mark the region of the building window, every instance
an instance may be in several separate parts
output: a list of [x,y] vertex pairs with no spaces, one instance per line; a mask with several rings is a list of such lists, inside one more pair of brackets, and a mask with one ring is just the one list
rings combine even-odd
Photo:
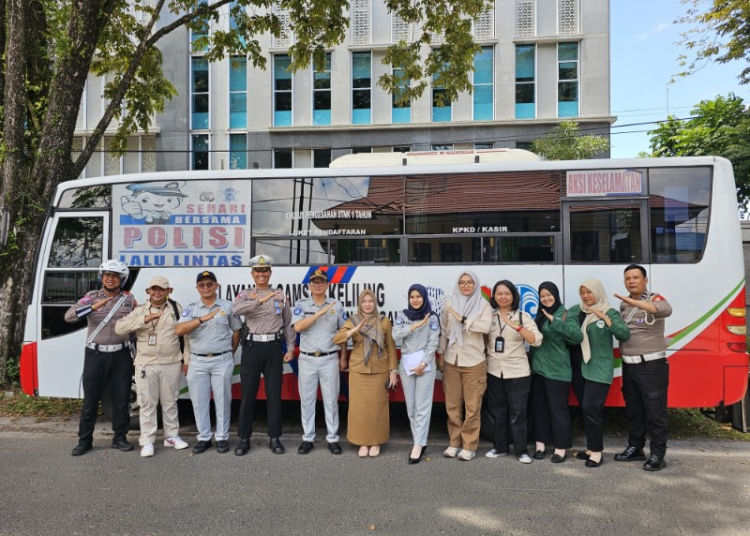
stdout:
[[[235,32],[238,30],[238,26],[237,17],[231,14],[237,9],[237,0],[233,0],[230,4],[230,31]],[[244,45],[246,41],[244,36],[240,36],[240,42]],[[243,10],[246,8],[242,8]]]
[[[204,22],[199,29],[191,30],[190,34],[191,46],[192,52],[204,52],[209,48],[203,44],[197,44],[196,42],[208,36],[210,32],[210,26],[208,22]],[[195,4],[196,10],[201,7],[207,5],[207,0],[198,0]]]
[[230,134],[229,137],[230,152],[229,165],[230,169],[247,169],[248,154],[247,151],[247,134]]
[[326,149],[313,149],[313,168],[326,168],[330,166],[331,160],[331,149],[330,148]]
[[406,153],[411,152],[411,146],[395,146],[392,148],[392,152],[401,153]]
[[230,129],[243,128],[247,128],[247,61],[246,57],[235,56],[230,58],[229,89],[229,94]]
[[[399,102],[400,97],[405,93],[406,88],[410,87],[411,83],[411,79],[404,79],[400,85],[396,87],[392,95],[392,123],[407,123],[411,122],[411,103],[410,99],[403,100]],[[400,68],[393,68],[393,75],[397,77],[404,75],[404,69]]]
[[558,43],[558,117],[577,117],[579,113],[578,92],[579,94],[579,80],[578,43]]
[[293,168],[293,153],[292,149],[274,149],[274,168],[279,169],[286,169]]
[[313,125],[331,125],[331,54],[327,53],[325,57],[325,64],[323,72],[313,72]]
[[209,134],[200,134],[198,135],[192,135],[192,170],[206,170],[210,169],[209,160]]
[[436,84],[438,73],[434,73],[432,81],[432,122],[450,122],[452,117],[452,103],[448,99],[446,95],[446,90],[442,87]]
[[352,77],[353,97],[352,124],[371,124],[371,52],[364,52],[362,53],[353,53],[352,58]]
[[482,47],[481,52],[476,55],[474,59],[474,68],[473,117],[475,121],[488,120],[492,120],[494,116],[493,109],[493,80],[494,52],[492,47]]
[[192,92],[191,99],[192,103],[191,126],[192,129],[209,129],[209,65],[208,60],[200,57],[192,57],[192,79],[191,88]]
[[453,144],[434,144],[430,147],[432,151],[452,151],[454,147]]
[[287,55],[276,55],[274,58],[274,126],[292,126],[292,74],[289,69],[290,63],[290,57]]
[[480,150],[493,149],[494,147],[493,143],[474,143],[472,147],[476,150]]
[[518,45],[516,49],[516,94],[515,117],[518,119],[533,118],[536,116],[535,107],[535,45]]
[[352,154],[367,154],[372,153],[372,148],[370,147],[353,147],[352,150]]

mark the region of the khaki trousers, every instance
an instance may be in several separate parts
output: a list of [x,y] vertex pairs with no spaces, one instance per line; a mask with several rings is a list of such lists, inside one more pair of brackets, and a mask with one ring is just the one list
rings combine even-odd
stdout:
[[138,400],[140,407],[140,424],[141,432],[139,440],[140,446],[155,442],[155,436],[157,428],[157,406],[161,401],[164,437],[174,437],[179,435],[178,409],[177,405],[182,364],[178,362],[173,364],[155,365],[136,365],[135,372]]
[[443,382],[448,431],[451,447],[475,451],[478,446],[481,422],[481,409],[483,396],[486,390],[487,374],[487,368],[486,361],[471,367],[461,367],[445,362],[443,368]]

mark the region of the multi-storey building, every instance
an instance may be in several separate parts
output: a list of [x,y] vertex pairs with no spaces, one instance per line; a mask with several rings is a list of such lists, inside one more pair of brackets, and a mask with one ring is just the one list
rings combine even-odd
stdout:
[[[180,92],[154,120],[153,131],[132,135],[126,156],[118,157],[107,152],[108,138],[104,139],[99,158],[93,157],[86,169],[87,176],[143,171],[326,166],[335,157],[353,152],[510,147],[526,147],[534,138],[550,132],[561,119],[576,118],[585,132],[608,136],[615,118],[610,115],[609,0],[498,0],[474,22],[474,39],[482,47],[474,62],[472,77],[474,91],[445,106],[436,105],[442,88],[431,85],[421,98],[401,104],[376,84],[379,77],[393,67],[381,63],[388,46],[402,39],[409,40],[418,30],[388,12],[383,0],[352,0],[349,31],[345,42],[329,51],[324,73],[309,69],[290,74],[288,50],[294,38],[288,27],[288,14],[277,12],[284,28],[281,37],[262,36],[259,41],[268,58],[266,70],[253,68],[244,57],[228,57],[212,64],[192,45],[196,37],[186,29],[173,32],[161,43],[165,73]],[[101,96],[102,79],[90,75],[79,120],[77,146],[100,117],[104,106]],[[227,15],[219,24],[229,27],[232,23]],[[440,47],[441,36],[435,36],[433,46]]]

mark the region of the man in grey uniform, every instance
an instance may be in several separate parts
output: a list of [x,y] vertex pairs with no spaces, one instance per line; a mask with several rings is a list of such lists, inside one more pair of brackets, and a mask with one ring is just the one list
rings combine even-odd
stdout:
[[620,313],[630,331],[630,339],[619,343],[623,363],[622,390],[626,406],[629,436],[628,445],[623,452],[614,456],[615,461],[645,460],[644,450],[646,433],[650,436],[650,456],[643,466],[646,471],[658,471],[666,467],[665,455],[668,437],[667,408],[667,396],[669,380],[669,366],[666,356],[665,319],[672,314],[672,307],[664,297],[656,293],[649,293],[647,289],[648,280],[645,268],[632,263],[624,271],[625,284],[630,296],[614,295],[621,300]]
[[99,272],[103,288],[87,293],[65,313],[65,322],[75,323],[86,317],[88,328],[82,380],[84,395],[79,428],[79,442],[72,452],[72,456],[80,456],[91,450],[99,403],[102,396],[105,384],[109,383],[112,400],[112,426],[114,433],[111,447],[124,451],[133,450],[133,445],[126,439],[130,421],[128,404],[132,382],[132,358],[130,352],[130,335],[115,333],[115,325],[117,320],[126,316],[135,308],[136,302],[132,295],[121,290],[128,278],[129,270],[125,263],[115,260],[107,260],[101,264]]
[[217,297],[219,286],[215,273],[204,271],[197,276],[197,288],[201,297],[199,301],[190,304],[183,310],[180,321],[174,329],[178,336],[187,335],[190,345],[190,359],[183,364],[183,371],[186,375],[197,426],[199,433],[193,450],[197,455],[212,447],[211,439],[210,402],[212,390],[216,411],[216,430],[214,434],[217,444],[217,452],[224,453],[229,451],[229,430],[232,394],[231,390],[234,365],[234,354],[238,346],[240,337],[241,320],[232,314],[232,303]]
[[[233,312],[237,315],[244,315],[248,333],[241,356],[241,374],[242,398],[238,426],[239,443],[234,453],[239,456],[245,455],[249,450],[256,402],[262,373],[265,387],[268,422],[269,448],[276,454],[283,454],[285,450],[280,440],[282,431],[281,414],[281,393],[283,377],[283,363],[293,360],[296,336],[291,324],[291,310],[283,292],[270,288],[269,283],[273,261],[271,257],[260,255],[249,260],[256,289],[242,291],[237,296],[233,305]],[[282,354],[282,342],[286,340],[286,353]]]
[[303,441],[298,450],[298,454],[307,454],[314,448],[315,430],[315,413],[318,385],[320,384],[323,400],[327,432],[326,438],[330,452],[337,455],[342,453],[338,435],[339,421],[338,402],[340,382],[340,370],[339,347],[332,342],[333,336],[346,322],[346,314],[338,301],[326,296],[328,288],[328,278],[326,272],[318,269],[309,278],[311,297],[298,300],[293,311],[292,322],[295,331],[300,334],[300,347],[298,380],[303,430]]

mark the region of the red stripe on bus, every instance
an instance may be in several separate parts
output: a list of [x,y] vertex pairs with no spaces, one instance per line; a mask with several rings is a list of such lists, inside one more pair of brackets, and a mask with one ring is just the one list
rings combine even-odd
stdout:
[[30,396],[34,396],[38,390],[38,375],[37,342],[32,342],[23,345],[19,363],[20,371],[20,380],[22,389],[24,393]]

